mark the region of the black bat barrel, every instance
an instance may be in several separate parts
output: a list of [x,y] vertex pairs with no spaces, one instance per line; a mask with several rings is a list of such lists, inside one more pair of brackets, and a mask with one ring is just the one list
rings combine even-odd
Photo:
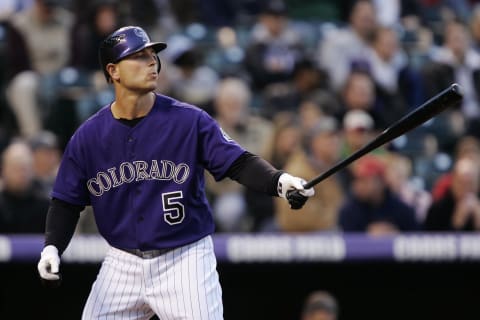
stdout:
[[412,111],[388,127],[369,143],[356,152],[347,157],[320,175],[311,180],[304,185],[305,188],[310,188],[314,186],[331,175],[344,168],[357,159],[369,152],[392,140],[417,127],[448,108],[456,106],[460,103],[463,97],[462,89],[458,84],[454,83],[449,87],[436,95],[417,108]]

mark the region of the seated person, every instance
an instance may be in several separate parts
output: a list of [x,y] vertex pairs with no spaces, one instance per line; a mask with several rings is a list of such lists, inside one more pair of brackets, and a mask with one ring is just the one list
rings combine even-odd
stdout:
[[467,231],[480,230],[480,200],[478,195],[480,179],[480,168],[478,162],[475,158],[467,157],[462,157],[455,164],[452,173],[451,184],[441,198],[434,202],[428,211],[424,226],[426,230],[435,231]]
[[2,184],[2,188],[0,192],[0,233],[44,233],[45,227],[46,214],[49,204],[49,199],[41,194],[34,184],[34,178],[33,155],[29,145],[23,142],[15,141],[10,144],[5,150],[2,155],[2,168],[1,172]]
[[[290,232],[307,232],[331,230],[337,230],[338,211],[343,201],[344,193],[339,180],[339,176],[335,175],[328,178],[323,181],[315,187],[316,193],[302,209],[298,210],[298,214],[291,215],[291,209],[279,201],[276,201],[276,222],[281,231]],[[309,133],[307,140],[306,147],[301,151],[293,155],[287,162],[284,169],[295,174],[301,174],[305,177],[312,178],[325,171],[332,166],[338,161],[340,152],[340,134],[337,122],[333,117],[325,116],[316,123]]]
[[383,235],[392,234],[402,231],[413,231],[418,229],[415,213],[414,209],[405,203],[389,189],[385,176],[386,165],[378,157],[371,155],[367,155],[352,164],[352,168],[353,178],[351,191],[340,210],[339,217],[339,226],[345,231],[366,232],[372,235]]

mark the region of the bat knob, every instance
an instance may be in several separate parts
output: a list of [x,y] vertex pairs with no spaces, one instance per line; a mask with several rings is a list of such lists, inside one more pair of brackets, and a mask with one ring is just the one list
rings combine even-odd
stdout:
[[453,83],[450,87],[450,89],[456,93],[461,96],[463,95],[463,90],[461,86],[457,83]]
[[291,209],[292,209],[296,210],[301,209],[308,199],[309,198],[301,194],[299,190],[288,190],[286,194],[286,198],[288,201],[290,205]]

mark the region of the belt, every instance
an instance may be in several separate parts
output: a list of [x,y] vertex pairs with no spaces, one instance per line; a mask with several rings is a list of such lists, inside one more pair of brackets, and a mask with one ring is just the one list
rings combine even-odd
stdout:
[[134,255],[143,259],[152,259],[167,253],[168,252],[174,250],[174,248],[156,249],[143,251],[139,249],[128,249],[118,248],[121,250]]

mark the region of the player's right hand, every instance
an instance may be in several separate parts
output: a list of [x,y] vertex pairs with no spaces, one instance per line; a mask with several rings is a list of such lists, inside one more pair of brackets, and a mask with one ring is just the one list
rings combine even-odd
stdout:
[[303,179],[298,177],[295,177],[287,173],[283,173],[280,177],[278,183],[278,193],[280,197],[287,199],[290,205],[291,209],[301,209],[310,196],[311,198],[315,193],[313,188],[305,189],[303,185],[307,182]]
[[283,173],[279,178],[277,187],[278,195],[283,198],[287,199],[288,191],[297,190],[305,197],[309,197],[313,196],[315,192],[313,188],[305,189],[303,185],[307,182],[304,179],[297,177],[291,175],[287,173]]
[[59,270],[60,262],[60,258],[58,254],[58,249],[52,245],[48,245],[42,250],[41,254],[41,258],[38,264],[37,268],[41,278],[47,280],[53,281],[60,280]]

